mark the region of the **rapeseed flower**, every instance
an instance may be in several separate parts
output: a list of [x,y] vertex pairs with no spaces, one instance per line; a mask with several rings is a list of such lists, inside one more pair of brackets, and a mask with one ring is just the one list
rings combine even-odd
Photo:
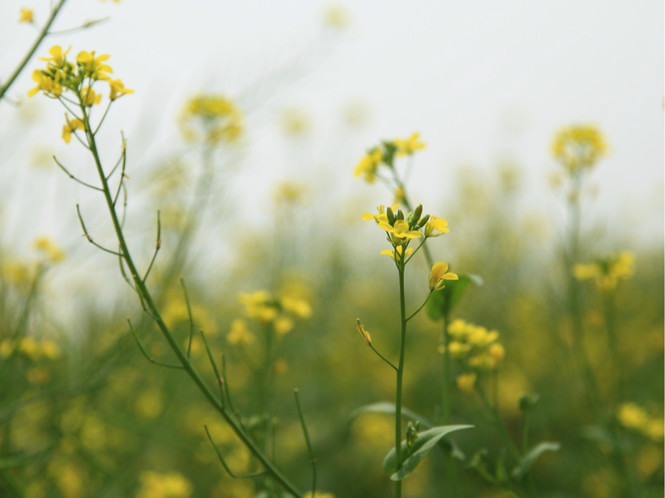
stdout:
[[429,287],[430,291],[437,291],[443,289],[445,286],[445,280],[458,280],[458,275],[454,273],[447,271],[449,267],[447,263],[442,262],[438,262],[433,265],[429,275]]
[[394,139],[392,143],[396,146],[397,150],[396,153],[397,157],[402,157],[408,155],[412,155],[415,151],[423,149],[426,147],[426,143],[420,141],[420,133],[414,131],[408,138],[404,139]]
[[237,141],[242,135],[244,131],[243,116],[241,111],[232,100],[222,95],[199,94],[190,98],[181,113],[179,121],[184,138],[188,141],[200,140],[209,144],[230,143]]
[[18,23],[33,23],[34,21],[34,13],[32,9],[28,8],[21,8],[20,10],[19,19]]
[[606,155],[608,146],[602,133],[595,125],[584,124],[565,127],[561,129],[554,137],[551,148],[553,156],[571,173],[575,173],[594,166],[598,159]]
[[579,280],[594,280],[599,290],[604,291],[609,291],[613,289],[617,286],[619,280],[624,280],[633,276],[634,272],[634,254],[629,251],[624,251],[616,255],[610,255],[603,258],[598,258],[594,262],[586,264],[576,264],[573,268],[573,275]]
[[358,163],[354,171],[354,176],[359,176],[364,175],[364,179],[369,183],[373,183],[376,179],[377,171],[383,160],[383,150],[379,147],[375,147],[369,150]]

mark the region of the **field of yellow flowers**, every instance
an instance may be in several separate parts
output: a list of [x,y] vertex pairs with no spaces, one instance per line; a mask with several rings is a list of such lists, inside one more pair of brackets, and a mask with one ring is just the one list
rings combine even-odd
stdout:
[[[237,164],[247,152],[249,108],[217,88],[192,92],[170,119],[179,132],[178,143],[164,143],[149,161],[141,130],[129,134],[122,130],[123,113],[140,106],[142,95],[114,64],[122,65],[123,51],[111,55],[79,42],[82,34],[88,42],[105,19],[96,19],[56,33],[53,26],[68,0],[35,9],[23,6],[16,12],[17,28],[34,27],[34,37],[12,67],[0,67],[0,115],[28,113],[34,99],[59,111],[61,118],[45,125],[60,142],[50,155],[27,138],[34,116],[1,139],[0,162],[6,178],[30,166],[11,159],[28,157],[58,173],[54,195],[70,210],[56,217],[72,242],[61,242],[32,227],[28,212],[20,229],[31,242],[21,247],[0,239],[0,497],[272,498],[457,497],[657,497],[663,494],[663,243],[634,244],[614,231],[604,231],[594,208],[594,179],[618,137],[608,137],[601,123],[573,122],[551,130],[551,148],[541,152],[552,163],[550,186],[561,220],[525,212],[523,171],[508,162],[483,175],[469,168],[450,174],[451,194],[419,199],[429,175],[417,165],[435,140],[411,129],[363,145],[354,161],[340,165],[365,193],[363,198],[350,198],[332,184],[336,197],[316,194],[306,181],[253,178],[243,187]],[[306,113],[293,108],[278,118],[285,144],[310,126]],[[22,192],[38,208],[54,194],[37,179]],[[349,12],[337,6],[326,11],[327,28],[340,31],[349,21]],[[264,179],[271,190],[258,211],[244,195]],[[358,107],[345,118],[356,127],[364,119]]]

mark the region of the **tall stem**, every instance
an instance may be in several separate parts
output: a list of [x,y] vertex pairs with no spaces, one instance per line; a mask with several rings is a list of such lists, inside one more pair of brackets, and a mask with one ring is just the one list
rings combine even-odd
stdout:
[[[452,383],[451,358],[449,348],[450,338],[448,333],[449,315],[445,312],[443,317],[442,332],[442,344],[444,348],[442,370],[442,425],[448,425],[451,421],[451,391]],[[457,474],[455,460],[449,452],[444,455],[444,462],[447,469],[447,474],[450,494],[454,498],[458,497]]]
[[281,486],[296,497],[300,497],[301,493],[294,486],[271,461],[226,409],[222,403],[210,389],[178,344],[163,320],[150,292],[142,279],[127,245],[121,225],[115,209],[111,192],[99,155],[95,138],[89,126],[89,121],[85,106],[80,105],[86,126],[86,137],[89,148],[93,156],[96,169],[102,185],[103,193],[122,257],[126,264],[135,285],[136,291],[145,307],[186,372],[210,404],[217,410],[243,443]]
[[[404,278],[404,255],[402,255],[400,263],[398,264],[400,303],[400,315],[401,319],[399,357],[398,366],[396,373],[396,394],[395,411],[396,415],[395,422],[395,438],[396,466],[398,470],[402,464],[401,445],[401,424],[403,375],[405,359],[406,331],[407,324],[406,317]],[[396,481],[395,488],[395,498],[401,498],[401,481]]]

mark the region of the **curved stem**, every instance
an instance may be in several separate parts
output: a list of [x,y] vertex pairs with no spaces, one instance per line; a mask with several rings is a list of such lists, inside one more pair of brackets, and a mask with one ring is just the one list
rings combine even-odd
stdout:
[[168,327],[164,322],[152,296],[144,281],[139,278],[139,272],[127,245],[120,221],[115,210],[112,196],[97,148],[95,137],[91,132],[85,108],[81,102],[81,108],[86,124],[85,133],[103,189],[103,194],[121,252],[137,291],[144,305],[185,371],[206,399],[220,414],[243,443],[262,464],[266,470],[283,488],[298,498],[302,495],[296,488],[281,472],[243,429],[238,421],[230,415],[216,395],[211,390],[179,346]]

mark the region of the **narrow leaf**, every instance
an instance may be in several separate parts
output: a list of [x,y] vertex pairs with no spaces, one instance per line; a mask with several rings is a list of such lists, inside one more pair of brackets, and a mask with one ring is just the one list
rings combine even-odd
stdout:
[[513,469],[512,474],[513,478],[519,481],[526,475],[540,456],[547,451],[558,451],[560,448],[560,443],[556,442],[550,442],[544,441],[533,447],[522,459],[518,466]]
[[424,457],[425,458],[443,437],[450,433],[474,427],[470,425],[450,425],[434,427],[419,434],[411,449],[409,451],[406,440],[401,442],[401,454],[406,456],[398,469],[397,467],[396,452],[395,448],[391,449],[384,459],[383,466],[384,472],[391,474],[390,479],[394,481],[400,481],[410,475]]

